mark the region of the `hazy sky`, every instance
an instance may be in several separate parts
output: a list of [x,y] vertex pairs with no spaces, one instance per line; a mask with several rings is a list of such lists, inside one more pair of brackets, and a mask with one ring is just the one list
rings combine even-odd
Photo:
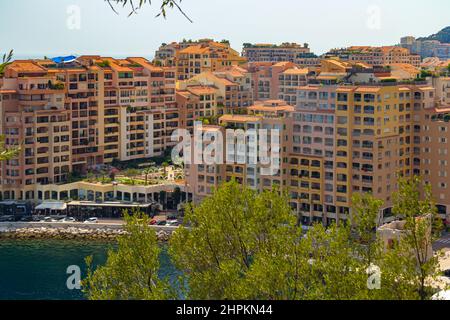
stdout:
[[[331,48],[352,45],[386,45],[398,43],[400,37],[405,35],[422,36],[433,34],[450,24],[450,0],[251,0],[182,0],[182,6],[195,23],[190,23],[177,11],[170,11],[167,20],[156,18],[157,6],[146,6],[139,14],[128,18],[128,8],[117,15],[112,11],[104,0],[18,0],[10,1],[0,0],[0,53],[14,48],[17,56],[30,56],[80,54],[97,54],[118,56],[137,55],[152,57],[156,48],[163,42],[202,38],[229,39],[233,47],[240,51],[244,42],[258,43],[307,42],[315,53],[321,54]],[[155,5],[162,0],[152,0]]]

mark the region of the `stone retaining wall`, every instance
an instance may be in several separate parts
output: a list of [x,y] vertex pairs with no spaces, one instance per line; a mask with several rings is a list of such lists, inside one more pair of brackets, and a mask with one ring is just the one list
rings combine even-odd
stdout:
[[[59,239],[79,239],[114,240],[119,236],[125,234],[122,224],[106,224],[98,223],[94,224],[74,223],[54,223],[32,222],[7,222],[5,223],[0,223],[0,239],[46,239],[50,238]],[[148,226],[155,229],[159,241],[167,241],[172,233],[177,227],[161,226]]]

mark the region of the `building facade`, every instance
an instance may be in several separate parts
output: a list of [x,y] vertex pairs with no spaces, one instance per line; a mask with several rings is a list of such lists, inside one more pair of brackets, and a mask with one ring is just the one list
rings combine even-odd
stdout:
[[87,170],[111,163],[115,160],[124,161],[162,155],[164,151],[174,144],[170,139],[172,131],[178,128],[178,115],[175,98],[175,72],[174,68],[156,67],[143,58],[130,58],[122,60],[97,56],[82,56],[72,63],[58,64],[50,60],[18,60],[9,65],[0,81],[0,109],[1,115],[0,130],[5,136],[6,147],[23,144],[19,157],[1,164],[1,186],[2,198],[24,200],[36,198],[33,192],[36,184],[66,183],[72,174],[84,174]]
[[310,53],[309,45],[305,43],[304,45],[293,43],[284,43],[280,45],[268,44],[253,44],[245,43],[243,46],[242,56],[248,59],[249,62],[294,62],[300,54],[305,54]]
[[409,49],[396,46],[384,46],[380,47],[360,46],[354,46],[342,49],[333,49],[325,55],[326,58],[333,57],[337,57],[344,61],[361,62],[371,65],[389,65],[395,63],[403,63],[410,64],[416,67],[419,67],[421,62],[421,57],[416,54],[412,54]]

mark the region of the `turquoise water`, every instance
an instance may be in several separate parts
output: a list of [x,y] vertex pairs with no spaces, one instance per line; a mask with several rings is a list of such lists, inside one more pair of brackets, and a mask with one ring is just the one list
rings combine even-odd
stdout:
[[[94,265],[103,264],[106,260],[107,250],[116,246],[112,243],[100,242],[51,240],[0,240],[0,300],[35,300],[39,299],[50,300],[84,300],[83,293],[79,290],[69,290],[66,285],[66,281],[69,276],[66,272],[68,266],[75,265],[81,267],[82,277],[86,275],[85,257],[92,255]],[[175,276],[176,273],[164,249],[161,258],[161,264],[162,276]]]

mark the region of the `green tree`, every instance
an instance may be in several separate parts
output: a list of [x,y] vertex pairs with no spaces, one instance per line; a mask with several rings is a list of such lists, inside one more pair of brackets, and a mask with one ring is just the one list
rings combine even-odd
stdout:
[[[204,200],[198,207],[187,206],[185,220],[191,228],[181,227],[173,236],[170,243],[170,252],[176,266],[184,272],[185,282],[189,289],[187,298],[196,299],[229,299],[240,298],[244,295],[242,291],[243,283],[249,283],[247,277],[252,267],[252,261],[258,256],[265,256],[270,257],[276,253],[275,249],[283,246],[285,237],[295,232],[295,217],[291,214],[286,195],[280,196],[277,191],[266,191],[260,194],[235,182],[231,181],[222,185],[219,189],[215,191],[213,196]],[[252,296],[249,292],[244,296]]]
[[166,161],[165,160],[162,164],[164,171],[164,176],[167,176],[167,168],[169,165],[170,164]]
[[85,259],[88,267],[88,273],[86,278],[82,282],[83,291],[88,299],[93,300],[153,300],[170,299],[174,298],[174,291],[171,289],[167,280],[160,279],[158,275],[159,267],[159,258],[161,250],[158,244],[156,235],[153,229],[148,227],[149,219],[146,215],[141,214],[138,210],[134,210],[129,216],[126,211],[124,215],[126,223],[125,228],[126,234],[119,237],[117,250],[109,249],[107,260],[105,265],[93,270],[92,261],[92,256]]
[[91,182],[95,181],[95,175],[93,171],[92,170],[88,170],[86,177],[86,180],[89,182]]
[[367,297],[367,275],[360,260],[355,256],[350,236],[350,228],[346,226],[339,226],[333,225],[327,229],[322,224],[315,224],[303,237],[299,236],[301,228],[294,228],[292,232],[278,235],[277,240],[271,243],[271,250],[266,252],[262,251],[255,255],[250,269],[245,280],[239,282],[239,298],[247,299],[294,300],[339,299],[363,299]]
[[367,268],[379,257],[381,246],[375,230],[380,226],[380,209],[383,204],[383,201],[375,199],[371,193],[355,193],[352,198],[352,203],[351,224],[353,232],[355,249],[357,249],[359,254],[363,259],[365,263],[365,267]]
[[310,258],[309,262],[310,268],[306,268],[305,282],[307,286],[302,299],[347,300],[360,299],[369,299],[369,291],[367,285],[367,281],[368,277],[364,260],[360,258],[355,250],[354,242],[351,235],[351,228],[349,224],[342,224],[338,226],[334,224],[327,229],[320,224],[316,224],[307,234],[302,243]]
[[4,54],[2,58],[2,63],[0,63],[0,76],[2,76],[3,75],[6,68],[11,62],[13,55],[13,50],[11,50],[8,54]]
[[[326,228],[321,224],[316,224],[306,233],[299,227],[289,205],[288,196],[275,190],[260,193],[232,181],[225,183],[198,206],[186,205],[185,226],[180,227],[172,236],[169,246],[169,252],[175,266],[183,273],[176,289],[183,291],[188,299],[224,299],[289,300],[328,299],[332,300],[373,299],[429,299],[435,291],[431,286],[439,273],[437,259],[429,250],[433,235],[435,216],[435,208],[429,187],[425,187],[422,196],[420,190],[420,179],[414,178],[399,180],[399,190],[394,196],[394,211],[403,221],[404,227],[395,246],[383,246],[376,231],[379,221],[378,216],[382,203],[369,194],[354,195],[352,202],[351,223],[334,224]],[[104,285],[93,293],[101,297],[113,297],[128,287],[134,292],[139,290],[138,285],[145,287],[145,283],[138,283],[132,278],[123,278],[121,273],[117,276],[120,282],[107,281],[107,274],[115,272],[108,269],[100,269],[105,272],[92,283]],[[381,269],[381,281],[379,290],[374,290],[368,286],[373,268],[377,266]],[[148,261],[128,254],[126,264],[138,269],[144,269]],[[129,230],[129,236],[142,242],[149,241],[139,238],[140,229]],[[146,295],[126,294],[122,297],[142,298]],[[109,290],[103,290],[107,282]],[[90,279],[94,277],[91,270]]]
[[147,187],[148,183],[148,176],[156,172],[156,168],[152,167],[147,167],[149,168],[145,168],[142,172],[145,177],[145,184]]
[[[409,285],[407,292],[422,300],[429,299],[435,292],[431,285],[437,278],[440,274],[438,256],[433,254],[432,245],[433,241],[439,236],[442,226],[442,222],[438,216],[436,206],[432,194],[431,186],[427,184],[421,188],[422,180],[416,176],[409,178],[399,178],[398,182],[399,186],[399,191],[394,194],[394,204],[393,211],[397,217],[404,220],[404,225],[402,234],[395,248],[392,252],[396,257],[400,257],[401,265],[397,265],[398,261],[387,255],[388,261],[392,262],[393,268],[398,270],[396,275],[399,279],[403,279],[404,286]],[[391,283],[395,282],[395,278]]]
[[128,169],[123,172],[126,177],[130,179],[132,185],[135,185],[136,183],[136,175],[137,177],[140,173],[140,171],[136,169],[131,168],[129,169]]
[[0,161],[3,161],[12,159],[18,156],[21,149],[19,146],[11,147],[5,147],[5,137],[4,135],[0,135]]

